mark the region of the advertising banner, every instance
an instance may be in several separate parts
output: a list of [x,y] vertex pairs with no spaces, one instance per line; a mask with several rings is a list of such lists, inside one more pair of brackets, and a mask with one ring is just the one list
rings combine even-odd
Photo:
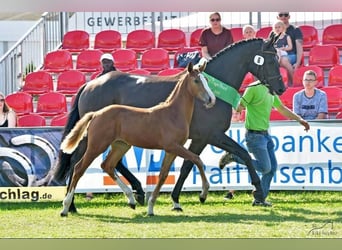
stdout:
[[[271,184],[271,190],[342,190],[342,122],[332,121],[310,122],[311,128],[309,132],[305,132],[299,124],[291,121],[275,122],[271,124],[270,132],[276,146],[275,150],[278,162],[278,169]],[[42,200],[59,199],[65,195],[65,187],[58,189],[48,190],[52,187],[41,187],[41,182],[48,172],[57,162],[58,152],[62,134],[62,128],[54,127],[44,127],[40,128],[0,128],[0,201],[18,200]],[[248,190],[252,189],[251,181],[245,166],[241,164],[231,163],[221,170],[218,166],[219,159],[224,153],[221,149],[208,145],[200,156],[205,165],[206,174],[210,184],[210,190]],[[157,181],[164,154],[163,150],[149,150],[136,147],[132,147],[123,158],[123,162],[141,182],[146,192],[152,191]],[[99,166],[108,153],[109,149],[95,159],[79,182],[76,191],[80,193],[89,192],[122,192],[116,184]],[[160,191],[168,192],[172,190],[178,178],[183,159],[178,156],[172,165],[168,178]],[[185,182],[183,190],[192,191],[201,190],[201,178],[198,170],[195,165]],[[233,124],[226,134],[246,148],[243,124]],[[191,140],[187,140],[186,147],[190,146]],[[35,191],[44,188],[44,191],[40,190],[38,197]],[[20,188],[35,187],[35,189],[22,189]]]

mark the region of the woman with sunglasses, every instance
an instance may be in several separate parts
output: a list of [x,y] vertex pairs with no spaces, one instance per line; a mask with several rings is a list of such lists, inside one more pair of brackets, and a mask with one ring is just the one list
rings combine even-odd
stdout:
[[202,30],[199,43],[201,47],[202,56],[208,60],[212,58],[215,54],[227,46],[233,43],[233,38],[230,30],[226,28],[221,25],[221,15],[217,12],[210,14],[209,18],[211,26]]
[[296,69],[300,67],[303,53],[303,35],[300,29],[300,28],[294,26],[289,23],[290,16],[289,12],[279,12],[277,16],[277,19],[281,21],[285,24],[286,28],[286,34],[289,35],[292,41],[292,49],[288,51],[287,52],[290,63],[293,65],[294,69]]
[[5,100],[5,96],[4,94],[0,92],[0,127],[16,127],[16,115],[14,111],[10,109]]

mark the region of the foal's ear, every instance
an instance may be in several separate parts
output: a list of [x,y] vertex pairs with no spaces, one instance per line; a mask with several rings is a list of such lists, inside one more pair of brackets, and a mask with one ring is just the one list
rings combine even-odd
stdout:
[[189,62],[187,68],[187,70],[190,74],[193,70],[193,63],[191,62]]
[[201,72],[203,72],[205,70],[207,63],[207,61],[202,61],[204,62],[200,65],[199,70]]

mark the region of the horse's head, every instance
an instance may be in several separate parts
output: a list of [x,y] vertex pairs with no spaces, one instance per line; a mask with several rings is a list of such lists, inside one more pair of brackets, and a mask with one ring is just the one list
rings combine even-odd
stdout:
[[280,95],[284,92],[286,88],[282,79],[279,68],[280,67],[277,56],[276,50],[274,46],[275,41],[280,37],[276,36],[272,33],[270,39],[264,41],[261,48],[254,57],[253,64],[252,68],[254,69],[252,72],[261,82],[263,84],[269,88],[271,94],[275,94]]
[[188,85],[191,86],[191,91],[195,97],[196,97],[204,102],[206,107],[209,108],[213,107],[216,101],[216,97],[215,96],[209,87],[206,79],[202,73],[200,72],[203,72],[205,68],[207,63],[205,61],[202,65],[195,66],[190,62],[187,67],[187,70],[189,77],[186,77],[185,80],[188,79],[192,83]]

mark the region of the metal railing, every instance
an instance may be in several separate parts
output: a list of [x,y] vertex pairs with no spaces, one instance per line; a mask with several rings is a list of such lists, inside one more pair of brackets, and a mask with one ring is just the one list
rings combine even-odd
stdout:
[[21,87],[23,80],[28,73],[40,68],[43,63],[44,57],[46,53],[55,49],[60,45],[63,35],[65,32],[65,13],[57,12],[51,12],[49,13],[44,13],[37,23],[17,42],[0,58],[0,91],[6,95],[16,91]]

